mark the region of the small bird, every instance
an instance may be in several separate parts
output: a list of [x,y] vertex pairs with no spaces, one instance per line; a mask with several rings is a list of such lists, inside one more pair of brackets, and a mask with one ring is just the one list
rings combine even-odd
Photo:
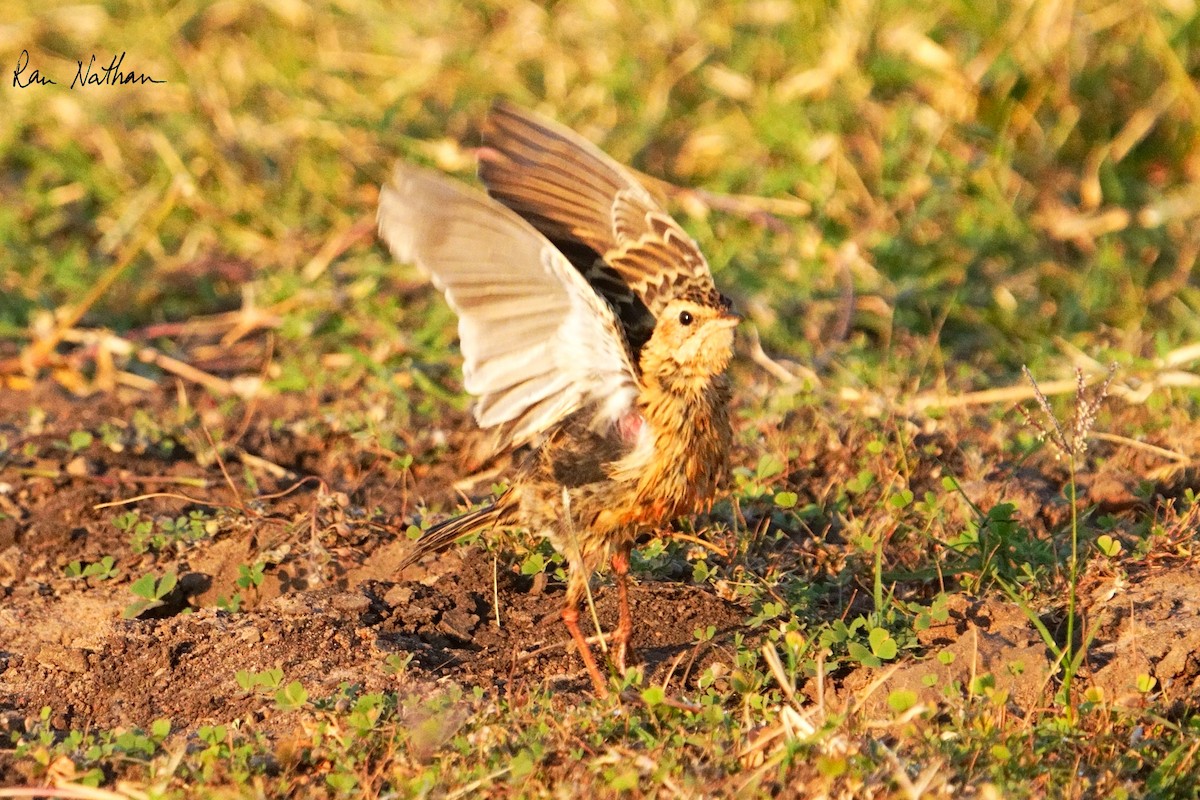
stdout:
[[515,473],[507,490],[491,504],[436,525],[418,540],[400,569],[473,533],[499,527],[520,527],[549,539],[568,562],[568,585],[561,615],[599,697],[608,689],[579,625],[580,608],[591,574],[609,560],[618,590],[619,622],[611,638],[616,666],[623,672],[633,624],[628,602],[627,576],[632,546],[640,533],[710,507],[727,473],[731,431],[727,370],[739,317],[716,289],[707,263],[697,246],[631,173],[582,137],[509,102],[495,102],[484,127],[479,173],[491,197],[437,174],[401,163],[380,195],[379,233],[396,259],[422,268],[458,316],[465,389],[478,398],[472,413],[481,427],[495,430],[500,446],[514,454]]

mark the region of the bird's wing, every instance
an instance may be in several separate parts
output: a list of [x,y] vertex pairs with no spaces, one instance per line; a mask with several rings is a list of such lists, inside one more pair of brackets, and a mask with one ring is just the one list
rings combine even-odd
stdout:
[[482,193],[426,170],[400,164],[381,193],[378,219],[380,234],[397,260],[415,264],[427,273],[458,315],[465,388],[478,398],[473,414],[482,427],[504,426],[506,444],[517,446],[530,441],[585,404],[598,402],[605,418],[614,419],[635,402],[637,383],[628,348],[610,307],[553,245],[522,218]]
[[709,267],[698,247],[674,219],[660,207],[645,187],[626,169],[578,134],[510,103],[497,100],[484,125],[479,173],[490,194],[529,222],[552,241],[578,242],[595,251],[656,318],[670,299],[690,292],[713,297],[715,290]]

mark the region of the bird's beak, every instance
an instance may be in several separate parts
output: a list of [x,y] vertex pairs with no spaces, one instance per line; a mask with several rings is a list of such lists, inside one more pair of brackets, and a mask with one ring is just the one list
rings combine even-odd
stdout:
[[744,319],[741,315],[734,312],[726,310],[713,321],[721,327],[734,328]]

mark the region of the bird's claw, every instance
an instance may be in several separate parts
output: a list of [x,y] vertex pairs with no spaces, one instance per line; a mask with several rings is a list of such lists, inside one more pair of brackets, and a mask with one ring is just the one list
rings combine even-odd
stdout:
[[619,674],[624,675],[626,671],[626,661],[628,649],[627,643],[623,642],[618,642],[614,644],[612,660]]

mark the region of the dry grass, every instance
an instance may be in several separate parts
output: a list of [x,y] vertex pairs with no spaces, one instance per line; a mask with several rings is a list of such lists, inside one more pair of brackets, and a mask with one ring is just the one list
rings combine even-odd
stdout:
[[[778,619],[753,626],[767,650],[747,640],[697,711],[673,707],[642,686],[630,687],[642,703],[612,709],[576,707],[567,721],[549,696],[519,706],[480,698],[450,704],[468,717],[428,735],[407,729],[411,716],[381,700],[379,723],[352,734],[339,710],[313,710],[306,755],[295,755],[305,782],[275,784],[254,758],[277,744],[254,738],[211,746],[211,764],[179,741],[134,770],[129,783],[113,783],[111,763],[68,757],[31,733],[20,752],[64,797],[246,792],[242,778],[266,781],[266,794],[756,794],[817,797],[1188,795],[1198,783],[1194,714],[1119,710],[1080,692],[1066,710],[1047,691],[1046,708],[1013,719],[1002,698],[979,692],[940,710],[896,699],[891,713],[877,714],[865,694],[813,704],[798,689],[854,665],[842,640],[823,651],[825,632],[861,616],[867,629],[911,634],[916,611],[940,592],[1009,587],[1031,606],[1060,608],[1064,582],[1088,578],[1062,568],[1051,510],[999,536],[1016,550],[1008,562],[963,541],[1005,528],[961,486],[1032,463],[1059,487],[1066,481],[1033,442],[1033,433],[1004,415],[1033,394],[1020,371],[1027,364],[1051,400],[1076,388],[1073,369],[1101,381],[1110,362],[1118,364],[1106,407],[1090,409],[1094,447],[1079,461],[1080,474],[1118,463],[1151,486],[1150,497],[1119,518],[1124,551],[1155,560],[1155,530],[1170,530],[1173,553],[1193,547],[1195,442],[1177,438],[1191,430],[1200,398],[1200,15],[1194,2],[303,3],[33,4],[19,0],[0,25],[0,64],[16,65],[22,51],[56,86],[5,87],[0,121],[0,402],[20,403],[25,389],[50,381],[83,396],[177,380],[221,398],[359,391],[383,404],[397,430],[463,408],[452,366],[453,321],[414,272],[390,263],[372,235],[377,188],[398,157],[468,175],[486,104],[499,94],[558,117],[651,177],[713,262],[718,281],[747,313],[752,332],[741,365],[741,476],[715,534],[735,557],[721,577]],[[78,60],[126,51],[124,66],[167,82],[135,87],[68,88]],[[83,770],[100,763],[109,792],[78,786]]]

